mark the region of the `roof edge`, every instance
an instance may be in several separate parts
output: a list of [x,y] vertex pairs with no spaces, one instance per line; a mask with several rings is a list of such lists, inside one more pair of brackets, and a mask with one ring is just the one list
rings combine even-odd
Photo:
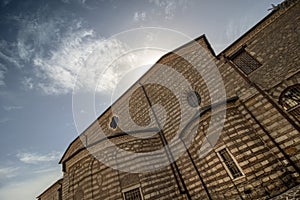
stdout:
[[58,164],[63,164],[64,156],[65,158],[66,154],[71,147],[74,143],[76,141],[79,139],[81,135],[82,135],[95,123],[107,112],[108,112],[113,105],[117,102],[129,91],[137,84],[138,84],[145,75],[158,63],[163,59],[175,52],[181,49],[186,47],[194,42],[197,42],[203,39],[207,46],[211,54],[215,57],[216,57],[216,55],[214,51],[205,34],[202,34],[202,35],[186,43],[167,53],[160,57],[139,79],[135,82],[118,98],[105,110],[92,122],[91,123],[85,130],[80,133],[80,135],[75,138],[68,146],[60,160]]
[[75,138],[68,146],[62,157],[59,162],[59,164],[62,164],[64,157],[75,141],[77,141],[80,137],[82,135],[95,123],[107,112],[108,112],[113,105],[117,102],[130,90],[139,82],[140,82],[143,77],[152,69],[154,65],[158,63],[165,58],[175,52],[181,49],[186,47],[192,43],[194,42],[198,42],[199,40],[203,39],[207,46],[210,52],[214,57],[219,58],[226,52],[236,45],[239,42],[247,35],[250,33],[262,24],[268,19],[272,16],[279,11],[283,9],[290,8],[298,2],[300,0],[285,0],[279,4],[266,16],[256,24],[237,39],[217,55],[215,53],[205,34],[203,34],[200,36],[192,40],[165,54],[158,59],[152,67],[148,70],[134,83],[118,98],[92,122],[91,123],[85,130],[80,133],[80,135]]
[[[247,35],[250,33],[262,24],[268,19],[272,16],[279,11],[283,9],[288,9],[295,5],[295,4],[299,2],[299,0],[284,0],[276,6],[273,6],[273,10],[266,16],[257,23],[247,31],[243,34],[237,39],[223,50],[216,56],[218,58],[223,55],[227,51],[233,47]],[[283,14],[286,12],[282,13]]]
[[56,181],[47,188],[46,187],[46,191],[45,189],[41,194],[36,197],[38,199],[44,194],[52,187],[58,183],[58,184],[62,184],[60,182],[64,181],[63,180],[63,178],[60,178],[60,179]]

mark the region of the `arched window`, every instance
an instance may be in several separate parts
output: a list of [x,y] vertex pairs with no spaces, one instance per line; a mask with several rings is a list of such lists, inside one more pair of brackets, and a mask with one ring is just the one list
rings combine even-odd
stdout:
[[116,129],[119,121],[119,118],[117,116],[113,116],[111,119],[110,126],[112,129]]
[[190,106],[195,107],[199,106],[201,103],[201,98],[200,94],[196,91],[190,91],[187,95],[187,100]]
[[296,85],[291,86],[284,90],[280,96],[279,98],[279,102],[280,104],[284,109],[285,110],[295,117],[299,122],[300,120],[300,84],[296,84]]

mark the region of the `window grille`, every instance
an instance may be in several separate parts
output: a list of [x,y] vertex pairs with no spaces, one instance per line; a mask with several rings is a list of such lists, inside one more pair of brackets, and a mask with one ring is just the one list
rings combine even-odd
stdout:
[[234,160],[232,156],[228,151],[226,148],[222,149],[223,150],[218,151],[218,153],[220,156],[225,165],[228,170],[228,171],[233,178],[237,178],[241,176],[243,176],[243,174],[237,164]]
[[290,87],[283,91],[279,98],[279,103],[283,108],[285,110],[295,117],[299,122],[300,120],[300,84],[297,84]]
[[140,193],[140,188],[137,188],[133,189],[123,193],[124,195],[124,199],[127,200],[142,200],[141,191]]
[[241,50],[231,57],[232,62],[240,68],[244,73],[248,75],[249,74],[261,66],[261,63],[260,63],[253,57],[247,52],[243,49]]

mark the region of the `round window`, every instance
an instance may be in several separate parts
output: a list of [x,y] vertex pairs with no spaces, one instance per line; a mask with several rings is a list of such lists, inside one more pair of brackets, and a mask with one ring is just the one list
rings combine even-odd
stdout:
[[196,91],[192,91],[188,93],[187,96],[187,100],[188,102],[191,107],[195,107],[199,106],[201,102],[201,98],[200,94]]

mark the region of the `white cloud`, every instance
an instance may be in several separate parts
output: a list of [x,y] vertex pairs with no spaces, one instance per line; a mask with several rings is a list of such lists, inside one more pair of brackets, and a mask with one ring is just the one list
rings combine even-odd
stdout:
[[149,0],[149,2],[155,4],[158,8],[162,9],[165,16],[165,19],[169,19],[167,20],[173,19],[178,8],[179,9],[185,9],[187,5],[188,1],[186,0]]
[[[23,67],[21,59],[20,59],[18,54],[15,49],[16,48],[16,44],[14,43],[9,43],[4,40],[1,40],[0,38],[0,60],[4,61],[5,64],[10,64],[20,69],[21,68]],[[2,65],[1,69],[2,68],[5,66],[1,63],[0,63]]]
[[19,171],[19,167],[0,167],[0,180],[2,179],[15,177],[17,174],[18,169]]
[[50,19],[43,19],[43,10],[39,10],[36,15],[31,16],[27,15],[20,19],[16,19],[20,25],[20,29],[18,35],[16,47],[17,49],[18,55],[23,61],[27,62],[31,62],[33,58],[37,55],[47,56],[49,52],[49,49],[52,49],[56,47],[56,44],[60,42],[61,34],[60,30],[69,25],[76,26],[77,22],[73,21],[69,22],[70,24],[66,22],[61,18],[55,16]]
[[24,79],[22,81],[22,85],[23,85],[25,89],[29,89],[30,90],[34,88],[34,86],[33,79],[30,77],[24,77]]
[[135,12],[134,15],[133,19],[135,23],[136,22],[145,21],[146,19],[146,12],[142,11],[143,12]]
[[77,32],[71,33],[69,37],[64,39],[62,44],[58,50],[52,52],[52,56],[48,59],[39,57],[34,59],[34,63],[38,68],[38,73],[46,77],[46,82],[37,84],[46,94],[62,94],[70,92],[74,89],[75,80],[78,87],[82,87],[89,91],[95,91],[99,74],[104,73],[105,80],[99,88],[103,91],[110,90],[116,79],[116,71],[110,70],[103,72],[108,65],[124,51],[122,45],[117,40],[107,40],[92,38],[94,39],[86,38],[91,35],[87,35],[88,32],[80,33]]
[[0,59],[4,59],[3,60],[12,64],[18,67],[19,68],[23,67],[15,60],[15,58],[5,55],[4,53],[0,51]]
[[119,76],[126,67],[123,62],[124,68],[113,69],[105,70],[111,63],[115,59],[121,55],[126,51],[125,45],[115,39],[106,40],[96,35],[93,30],[81,28],[76,29],[72,28],[68,32],[65,37],[61,38],[61,42],[56,49],[51,51],[51,56],[47,57],[43,56],[36,56],[33,60],[35,66],[36,76],[40,78],[40,82],[36,83],[33,83],[28,80],[24,83],[30,84],[31,87],[37,87],[47,94],[64,94],[72,92],[75,82],[77,87],[80,87],[88,91],[95,91],[98,82],[100,77],[105,77],[98,88],[98,92],[106,92],[112,89]]
[[[21,28],[18,35],[18,41],[17,46],[19,57],[26,62],[33,63],[34,76],[25,76],[21,84],[27,89],[37,89],[42,91],[46,94],[53,95],[66,94],[72,92],[75,84],[89,91],[94,91],[99,77],[110,63],[116,58],[126,51],[126,47],[120,42],[114,39],[110,40],[106,40],[98,35],[91,29],[85,27],[84,23],[80,20],[72,20],[69,22],[58,17],[51,18],[51,20],[43,20],[40,12],[37,16],[28,17],[24,19],[15,19],[20,21]],[[116,81],[116,75],[123,72],[107,70],[105,75],[106,81]],[[113,84],[109,82],[105,82],[100,88],[103,92],[109,89]],[[87,2],[80,2],[84,4]],[[80,74],[78,75],[80,69]]]
[[0,63],[0,86],[5,86],[5,80],[4,82],[5,76],[6,71],[7,73],[7,68],[3,65]]
[[70,3],[77,4],[83,7],[84,8],[92,10],[93,9],[97,8],[102,1],[106,1],[104,0],[61,0],[63,3],[70,4]]
[[14,200],[32,200],[34,199],[52,184],[59,179],[62,175],[58,165],[54,170],[49,171],[42,174],[39,174],[35,176],[31,176],[31,177],[24,180],[18,180],[18,182],[9,182],[0,188],[0,199],[7,200],[13,199]]
[[24,108],[22,106],[18,106],[12,105],[14,106],[3,106],[3,109],[6,111],[18,110]]
[[57,152],[52,152],[44,155],[37,153],[19,153],[17,154],[17,158],[22,162],[26,163],[27,164],[37,164],[47,162],[54,161],[59,159],[61,155],[61,153]]
[[[80,20],[74,20],[70,22],[55,17],[50,20],[41,20],[41,16],[34,20],[34,17],[21,21],[23,25],[19,33],[17,49],[20,57],[26,62],[32,63],[34,76],[25,76],[22,82],[23,87],[27,89],[33,89],[41,91],[45,94],[50,95],[58,95],[71,93],[75,89],[82,89],[88,92],[93,92],[95,91],[106,94],[111,92],[124,73],[137,66],[133,64],[135,56],[126,56],[118,58],[128,51],[129,47],[118,39],[106,39],[96,34],[94,30],[89,28]],[[137,17],[140,21],[146,19],[146,13],[140,12]],[[118,59],[118,62],[113,62]]]

